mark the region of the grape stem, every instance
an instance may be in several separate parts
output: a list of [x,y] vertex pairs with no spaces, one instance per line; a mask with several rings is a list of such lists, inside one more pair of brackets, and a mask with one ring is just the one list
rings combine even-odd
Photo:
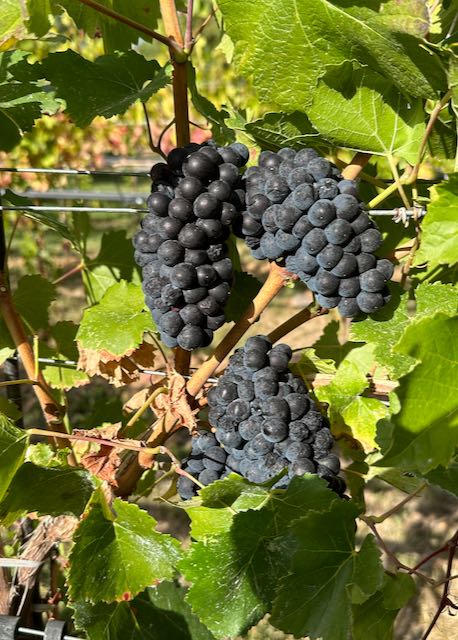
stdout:
[[[51,437],[50,431],[66,434],[63,418],[64,409],[55,399],[41,372],[36,370],[35,356],[26,334],[21,318],[16,310],[3,270],[0,274],[0,310],[6,325],[14,343],[25,370],[28,380],[36,382],[32,385],[49,429],[46,433],[47,437]],[[69,440],[63,442],[57,441],[62,448],[69,446]],[[72,453],[69,458],[70,464],[77,464]]]
[[246,332],[258,318],[272,300],[281,290],[287,280],[295,277],[285,269],[272,261],[270,268],[269,274],[264,284],[240,320],[234,325],[214,351],[210,358],[205,361],[196,371],[189,380],[187,387],[187,391],[192,397],[196,396],[203,387],[208,379],[217,369],[221,363]]
[[350,180],[355,180],[360,174],[371,158],[371,154],[360,152],[358,152],[353,158],[351,162],[343,169],[342,174],[343,178]]
[[267,336],[273,344],[309,320],[321,314],[321,311],[313,314],[309,308],[304,308],[272,331]]

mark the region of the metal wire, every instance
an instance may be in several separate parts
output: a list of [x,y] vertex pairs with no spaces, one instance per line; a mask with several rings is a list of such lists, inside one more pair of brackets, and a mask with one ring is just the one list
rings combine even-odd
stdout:
[[[45,638],[45,632],[40,630],[37,630],[26,627],[19,627],[18,629],[18,633],[24,635],[28,635],[38,637]],[[83,640],[79,637],[77,637],[68,635],[64,635],[62,640]]]
[[[77,367],[77,362],[70,360],[61,360],[50,358],[38,357],[38,363],[61,368],[76,369]],[[146,369],[139,368],[140,373],[147,375],[162,377],[165,377],[169,374],[165,371]],[[215,377],[211,377],[207,380],[212,383],[216,383],[219,379]],[[11,356],[8,360],[21,360],[16,356]],[[192,375],[182,376],[186,379],[190,379]]]
[[[9,211],[54,212],[89,213],[118,213],[141,214],[148,213],[148,209],[144,209],[117,207],[89,207],[67,206],[49,206],[33,205],[15,206],[11,205],[3,206],[0,205],[0,211]],[[426,214],[426,210],[417,208],[410,209],[398,208],[399,209],[381,210],[373,210],[369,212],[371,216],[389,216],[393,218],[421,218]]]
[[[25,197],[34,200],[50,200],[79,201],[90,200],[88,201],[103,200],[111,202],[132,202],[139,205],[144,204],[145,197],[129,192],[123,193],[121,189],[118,193],[96,191],[72,190],[50,190],[45,192],[32,190],[27,190],[16,194],[21,197]],[[5,190],[0,190],[0,196],[5,194]]]
[[0,172],[21,173],[51,174],[70,175],[101,175],[123,177],[149,177],[149,171],[125,171],[103,170],[68,169],[62,168],[56,169],[34,168],[36,167],[24,168],[20,168],[0,167]]
[[3,206],[0,205],[0,211],[15,211],[48,212],[55,212],[88,213],[127,213],[131,214],[148,213],[148,209],[143,209],[119,207],[95,207],[61,206],[49,206],[33,205],[15,206],[11,205]]

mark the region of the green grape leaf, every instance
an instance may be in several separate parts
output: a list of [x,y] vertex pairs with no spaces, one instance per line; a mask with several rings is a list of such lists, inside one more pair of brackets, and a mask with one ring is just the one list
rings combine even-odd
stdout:
[[0,500],[4,496],[16,472],[22,464],[24,460],[28,440],[27,435],[24,431],[19,429],[5,416],[0,414],[0,466],[1,470],[0,479]]
[[369,451],[377,448],[376,440],[377,432],[377,425],[378,421],[389,416],[389,409],[379,399],[357,396],[342,410],[341,415],[345,423],[351,430],[352,434],[362,445],[365,451]]
[[415,255],[414,265],[420,265],[427,262],[429,271],[443,263],[452,266],[458,262],[458,174],[452,174],[448,181],[442,183],[435,188],[432,201],[428,206],[428,211],[422,223],[421,244]]
[[0,4],[0,47],[9,40],[19,37],[24,31],[22,3],[21,0],[3,0]]
[[[437,58],[420,48],[420,41],[410,35],[393,32],[378,20],[380,14],[369,9],[364,10],[364,19],[360,18],[361,2],[356,6],[323,0],[310,0],[306,3],[298,3],[293,0],[254,0],[249,3],[238,0],[220,0],[219,5],[225,20],[226,31],[235,44],[236,59],[242,72],[251,77],[262,101],[274,102],[287,111],[306,110],[313,102],[315,87],[326,72],[351,60],[362,66],[369,66],[395,84],[400,91],[419,97],[432,97],[436,95],[438,80],[443,85],[444,75]],[[431,75],[431,65],[434,65],[435,79]]]
[[[155,61],[147,61],[144,57],[133,51],[125,53],[101,56],[92,63],[71,50],[63,52],[51,54],[40,64],[43,75],[55,88],[57,95],[66,101],[66,110],[78,127],[86,127],[97,116],[108,118],[114,115],[122,114],[137,100],[145,102],[154,94],[169,83],[169,67],[163,68]],[[79,79],[78,83],[72,82],[75,77]],[[91,100],[86,99],[91,95]]]
[[[59,361],[78,361],[79,354],[76,342],[76,334],[78,330],[78,326],[72,322],[68,321],[60,321],[51,327],[49,331],[56,345],[56,348],[51,348],[46,345],[40,344],[40,355],[44,357]],[[42,363],[40,366],[44,376],[50,386],[57,389],[67,390],[73,387],[80,386],[89,382],[89,378],[86,373],[64,364],[58,366]]]
[[35,82],[20,79],[17,75],[17,69],[22,68],[20,64],[28,54],[22,51],[17,50],[0,52],[0,150],[9,151],[21,141],[23,133],[32,129],[35,121],[45,112],[54,112],[59,106],[50,92],[46,92]]
[[393,31],[407,33],[414,36],[421,37],[426,37],[430,29],[430,17],[427,4],[422,0],[404,0],[400,2],[397,0],[387,0],[383,6],[383,10],[377,17],[378,22],[385,25]]
[[223,108],[220,112],[209,99],[199,93],[196,82],[196,71],[192,65],[188,63],[187,68],[189,89],[192,102],[195,108],[211,125],[213,138],[221,144],[226,144],[235,140],[234,132],[228,127],[225,121],[229,118],[229,113]]
[[327,385],[315,388],[315,394],[320,401],[329,404],[329,415],[333,431],[336,435],[350,431],[353,436],[360,441],[367,452],[375,448],[376,426],[377,422],[388,414],[387,408],[377,399],[364,397],[360,395],[368,386],[367,374],[373,365],[373,345],[367,344],[362,346],[354,346],[342,360],[332,381]]
[[338,335],[340,327],[339,322],[335,321],[330,321],[325,327],[322,334],[313,346],[318,357],[325,360],[333,360],[338,367],[343,359],[355,348],[362,346],[351,342],[347,342],[341,343]]
[[86,267],[83,274],[86,288],[90,291],[92,300],[99,301],[107,289],[113,284],[122,280],[135,283],[140,284],[139,274],[134,261],[134,249],[131,238],[127,238],[125,230],[117,230],[115,231],[109,231],[103,234],[98,255],[94,259],[86,261]]
[[412,323],[405,331],[397,347],[400,352],[415,358],[418,362],[411,372],[401,378],[396,393],[400,403],[400,411],[392,417],[394,428],[392,434],[392,444],[385,456],[378,464],[382,466],[396,466],[403,469],[416,470],[425,473],[439,465],[447,466],[455,451],[458,441],[458,408],[456,400],[458,389],[458,317],[449,318],[442,312],[430,318],[426,317]]
[[252,275],[242,272],[234,271],[234,280],[228,302],[225,307],[225,313],[227,322],[237,322],[243,315],[246,311],[249,305],[261,289],[262,285],[260,281]]
[[14,422],[22,415],[15,403],[11,400],[4,396],[0,396],[0,413],[10,419]]
[[[74,21],[78,29],[83,30],[93,38],[99,32],[103,38],[104,46],[106,52],[122,51],[130,49],[131,45],[137,43],[139,38],[148,40],[148,36],[133,29],[113,19],[103,15],[84,5],[77,0],[52,0],[52,13],[56,13],[63,7]],[[155,30],[160,14],[160,7],[159,2],[151,2],[147,0],[100,0],[99,3],[134,21]],[[35,4],[35,0],[31,1]]]
[[145,588],[157,581],[173,578],[174,567],[180,556],[179,543],[169,535],[155,531],[156,521],[134,504],[127,503],[117,498],[109,506],[100,490],[95,495],[89,509],[77,529],[74,538],[74,546],[70,556],[69,585],[69,593],[72,600],[86,600],[92,602],[112,602],[116,600],[130,600]]
[[235,513],[262,508],[269,501],[269,493],[267,489],[250,483],[245,479],[232,472],[228,477],[215,482],[199,491],[199,497],[193,500],[185,502],[183,506],[191,520],[191,535],[194,540],[205,541],[210,537],[229,531]]
[[242,129],[263,149],[270,149],[275,151],[283,147],[290,146],[296,149],[301,147],[316,146],[322,143],[319,134],[314,128],[306,115],[298,111],[289,114],[273,112],[263,115],[263,117],[246,123]]
[[186,590],[170,582],[163,582],[156,587],[148,589],[136,597],[133,601],[107,604],[100,602],[94,605],[81,601],[74,604],[76,628],[84,630],[90,640],[211,640],[215,638],[193,613],[184,598]]
[[77,335],[77,339],[83,348],[95,350],[105,350],[117,356],[121,356],[140,345],[145,331],[154,331],[155,327],[150,315],[145,309],[143,294],[140,286],[122,281],[111,286],[97,305],[86,310],[83,315]]
[[56,286],[37,273],[32,275],[26,275],[21,278],[13,295],[13,300],[17,309],[28,325],[35,330],[48,327],[49,323],[49,307],[52,301],[56,299]]
[[400,609],[406,604],[414,594],[416,590],[415,584],[411,576],[399,573],[394,575],[386,573],[383,588],[362,604],[353,606],[353,632],[351,636],[353,640],[365,640],[369,637],[373,640],[393,640],[393,625]]
[[60,466],[60,462],[56,457],[56,452],[52,449],[50,445],[44,442],[41,442],[34,445],[29,446],[27,450],[27,461],[31,462],[35,465],[43,467],[51,467]]
[[352,503],[340,501],[333,502],[331,509],[324,513],[311,512],[296,523],[293,527],[298,546],[292,561],[292,571],[280,583],[278,595],[274,603],[271,621],[274,626],[297,637],[308,636],[312,639],[345,640],[349,639],[352,621],[351,604],[352,593],[359,602],[365,600],[380,587],[383,579],[383,570],[377,548],[371,535],[365,539],[359,552],[355,552],[355,521],[358,511]]
[[273,492],[264,506],[255,510],[237,511],[239,498],[231,505],[232,526],[228,518],[221,530],[194,544],[178,566],[180,570],[191,584],[187,598],[194,611],[208,628],[218,637],[232,637],[242,633],[259,620],[266,612],[273,598],[279,578],[287,573],[291,557],[296,545],[295,539],[291,532],[292,522],[312,510],[321,511],[328,509],[337,498],[317,476],[306,475],[302,478],[294,478],[285,492]]
[[454,460],[448,467],[439,466],[428,473],[424,476],[428,483],[438,486],[458,498],[458,461]]
[[351,328],[351,339],[366,342],[375,345],[375,356],[378,363],[388,368],[390,372],[390,377],[396,379],[405,374],[411,369],[415,361],[405,353],[401,354],[393,349],[411,322],[424,317],[428,317],[440,311],[452,315],[456,312],[458,306],[457,297],[457,288],[452,285],[438,283],[421,283],[415,291],[416,303],[416,312],[414,316],[407,310],[408,298],[407,292],[399,297],[395,295],[387,306],[383,309],[361,321],[353,322]]
[[33,205],[33,201],[28,198],[17,194],[9,189],[7,189],[2,194],[0,199],[18,207],[24,207],[21,213],[27,217],[48,227],[55,231],[63,237],[69,240],[74,244],[74,237],[68,226],[57,219],[56,214],[45,212],[27,210],[28,206]]
[[412,163],[416,161],[420,144],[425,130],[423,104],[421,100],[408,100],[393,86],[392,81],[365,69],[355,71],[349,79],[340,73],[337,84],[328,79],[320,83],[314,93],[313,105],[307,109],[307,114],[316,130],[325,138],[335,145],[379,155],[397,155]]
[[49,31],[51,24],[49,18],[49,16],[53,14],[53,10],[59,7],[53,7],[53,0],[27,0],[27,11],[28,15],[27,26],[29,31],[40,37],[44,36]]
[[26,462],[19,468],[9,486],[7,491],[0,504],[0,521],[4,524],[10,524],[23,515],[30,512],[36,512],[40,515],[51,515],[72,514],[78,516],[83,512],[93,492],[95,487],[88,473],[84,470],[80,469],[57,467],[47,468],[35,465],[31,462]]

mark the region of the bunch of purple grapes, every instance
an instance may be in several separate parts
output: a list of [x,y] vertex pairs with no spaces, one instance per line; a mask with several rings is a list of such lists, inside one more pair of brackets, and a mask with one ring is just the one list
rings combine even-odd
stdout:
[[154,165],[151,171],[153,186],[148,201],[149,214],[143,219],[141,229],[134,238],[136,262],[142,269],[145,300],[159,329],[162,341],[169,347],[180,347],[188,351],[211,344],[214,331],[225,323],[224,307],[230,294],[233,272],[226,242],[232,225],[243,211],[245,195],[240,170],[248,161],[249,151],[243,144],[235,143],[223,149],[210,142],[203,145],[192,144],[172,150],[167,158],[167,162]]
[[244,238],[256,259],[285,260],[286,269],[298,276],[315,294],[317,302],[324,308],[337,308],[343,317],[355,317],[362,313],[374,313],[388,301],[390,295],[386,283],[393,275],[393,265],[387,259],[378,259],[375,254],[382,241],[382,236],[376,225],[369,217],[358,197],[358,187],[355,181],[343,179],[338,169],[312,149],[303,149],[297,152],[289,148],[283,148],[277,152],[261,151],[258,166],[248,168],[245,173],[246,187],[246,210],[236,232]]
[[[231,471],[238,473],[253,483],[265,483],[287,468],[287,473],[275,483],[274,488],[286,488],[292,477],[306,473],[315,473],[327,480],[331,488],[342,494],[346,486],[338,474],[340,469],[339,458],[331,452],[334,442],[327,418],[323,416],[309,395],[303,381],[289,371],[289,362],[293,353],[287,344],[272,345],[267,337],[259,335],[248,339],[244,347],[234,352],[224,373],[208,393],[209,421],[216,433],[201,432],[193,439],[192,452],[186,463],[185,469],[205,485],[225,476]],[[180,496],[187,500],[195,494],[196,486],[189,478],[180,477],[178,484]]]

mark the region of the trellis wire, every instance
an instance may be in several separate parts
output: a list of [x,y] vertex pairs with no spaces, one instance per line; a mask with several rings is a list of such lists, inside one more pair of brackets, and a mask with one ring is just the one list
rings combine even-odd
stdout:
[[[24,635],[34,636],[36,637],[45,638],[45,632],[40,630],[36,630],[31,628],[25,627],[18,627],[18,633]],[[68,635],[64,635],[62,640],[84,640],[80,637],[72,636]]]
[[[117,207],[90,207],[68,206],[53,206],[31,205],[18,206],[8,205],[6,206],[0,205],[0,211],[50,212],[75,213],[111,213],[144,214],[149,213],[148,209]],[[410,209],[400,208],[385,210],[373,210],[368,213],[374,216],[387,216],[399,218],[399,222],[404,217],[417,219],[422,217],[426,214],[426,210],[422,208],[414,208]]]
[[63,175],[93,175],[97,176],[100,175],[121,177],[149,177],[149,171],[125,171],[103,170],[68,169],[64,168],[51,169],[30,167],[31,168],[18,168],[0,167],[0,172],[21,173],[52,174]]

